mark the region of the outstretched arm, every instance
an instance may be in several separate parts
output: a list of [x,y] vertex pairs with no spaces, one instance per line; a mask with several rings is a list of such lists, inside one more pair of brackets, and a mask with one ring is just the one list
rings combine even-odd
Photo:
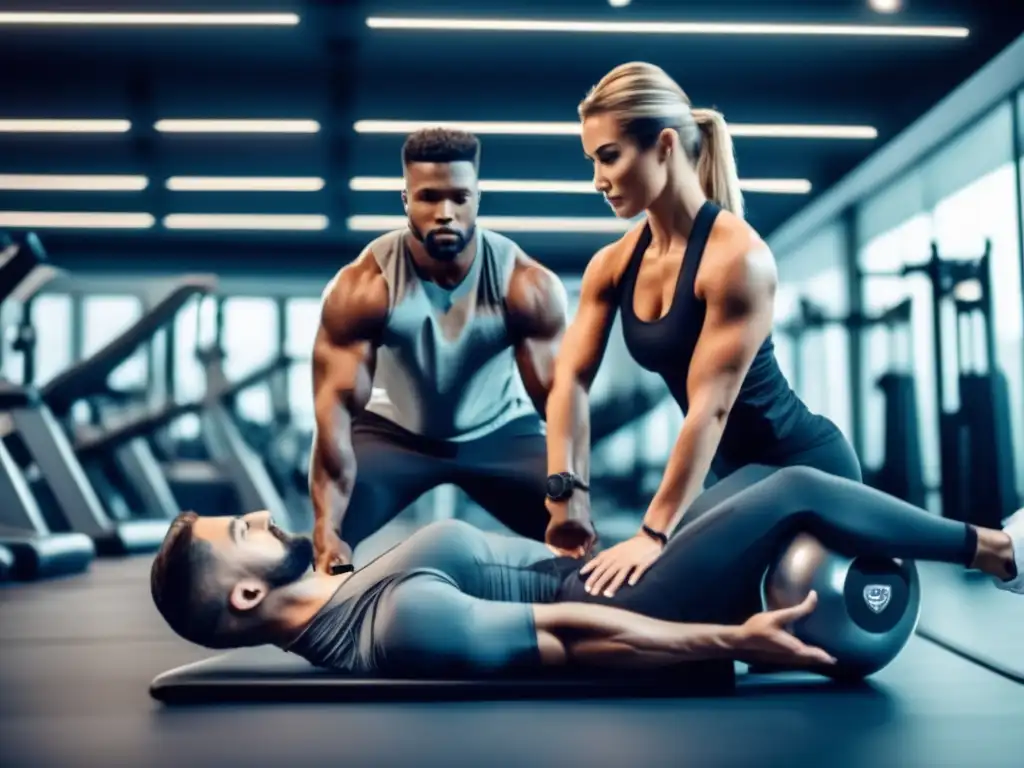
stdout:
[[341,271],[325,292],[313,354],[313,378],[315,421],[309,476],[310,495],[315,517],[313,536],[317,569],[327,573],[332,564],[347,562],[351,555],[338,536],[355,482],[357,468],[351,437],[352,420],[365,406],[369,399],[374,370],[377,336],[387,312],[387,294],[369,253]]
[[614,607],[584,603],[562,603],[535,605],[533,611],[542,663],[549,666],[575,665],[604,667],[657,668],[692,661],[731,659],[749,662],[770,662],[793,666],[831,665],[836,660],[819,648],[808,646],[786,631],[786,627],[813,611],[817,601],[816,593],[811,592],[803,602],[794,607],[757,614],[741,626],[676,623],[655,619]]
[[546,418],[547,403],[554,376],[555,362],[566,324],[566,296],[564,286],[556,275],[528,257],[520,256],[512,275],[507,298],[507,311],[515,346],[515,356],[522,381],[541,418]]
[[[615,310],[616,245],[600,250],[591,261],[584,273],[577,312],[563,339],[555,365],[554,382],[547,403],[547,425],[548,473],[553,474],[571,471],[589,485],[590,477],[590,420],[589,391],[601,363],[613,323]],[[591,543],[582,540],[572,525],[573,520],[589,525],[589,495],[578,488],[568,501],[547,501],[553,524],[549,528],[548,543],[567,549]]]

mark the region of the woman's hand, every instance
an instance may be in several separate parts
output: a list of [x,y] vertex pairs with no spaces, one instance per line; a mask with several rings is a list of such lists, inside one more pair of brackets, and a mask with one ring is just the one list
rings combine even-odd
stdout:
[[627,579],[630,586],[635,585],[652,564],[657,560],[662,551],[662,545],[644,533],[640,533],[635,536],[604,551],[597,555],[579,571],[582,576],[589,576],[585,586],[586,590],[589,594],[602,594],[606,597],[612,597]]

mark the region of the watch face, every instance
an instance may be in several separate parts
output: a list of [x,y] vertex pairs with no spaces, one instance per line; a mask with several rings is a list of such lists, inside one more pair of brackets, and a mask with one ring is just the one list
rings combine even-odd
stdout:
[[566,482],[564,478],[559,475],[554,475],[547,478],[547,495],[553,499],[559,499],[564,495],[566,488]]

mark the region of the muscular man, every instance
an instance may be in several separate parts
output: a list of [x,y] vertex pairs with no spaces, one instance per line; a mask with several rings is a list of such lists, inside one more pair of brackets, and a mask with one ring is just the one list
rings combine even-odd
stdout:
[[783,628],[815,607],[813,592],[797,608],[749,614],[750,594],[759,592],[763,575],[781,549],[797,532],[808,531],[832,550],[850,555],[945,561],[992,574],[1000,588],[1024,594],[1024,509],[1010,519],[1004,531],[983,529],[933,515],[859,483],[807,467],[775,468],[750,465],[720,483],[732,492],[673,538],[644,580],[609,597],[587,594],[579,559],[554,556],[542,542],[485,533],[459,520],[431,524],[355,573],[334,576],[309,570],[313,542],[275,529],[264,512],[234,518],[181,515],[172,524],[152,567],[152,594],[159,612],[184,639],[212,648],[275,644],[319,666],[358,675],[436,677],[498,674],[544,666],[578,665],[650,668],[684,661],[722,658],[816,667],[834,662],[824,651],[803,644]]
[[310,468],[310,488],[315,517],[314,544],[318,569],[349,561],[353,549],[425,492],[441,484],[453,483],[517,534],[542,540],[548,520],[545,504],[546,449],[542,421],[557,344],[565,327],[566,301],[562,283],[508,238],[477,226],[479,141],[469,133],[438,128],[412,133],[403,146],[405,189],[402,194],[409,228],[387,233],[373,241],[353,263],[341,269],[325,290],[313,357],[316,426]]

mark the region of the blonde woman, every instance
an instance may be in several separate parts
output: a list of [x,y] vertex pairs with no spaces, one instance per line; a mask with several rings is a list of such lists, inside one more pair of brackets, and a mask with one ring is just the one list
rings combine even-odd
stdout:
[[829,474],[861,481],[861,468],[855,452],[835,424],[811,412],[789,386],[776,361],[771,335],[777,274],[773,255],[756,231],[743,219],[743,204],[729,129],[720,112],[693,108],[687,95],[665,71],[647,62],[621,64],[600,80],[578,107],[584,153],[594,168],[594,184],[620,219],[647,215],[622,238],[597,252],[585,270],[577,314],[562,343],[547,411],[549,545],[579,556],[595,543],[589,508],[589,388],[600,365],[614,317],[619,312],[627,348],[638,364],[661,375],[686,417],[657,490],[649,504],[637,535],[596,555],[583,568],[588,592],[611,596],[625,583],[634,585],[660,555],[675,527],[694,518],[692,504],[706,486],[746,465],[809,466]]

